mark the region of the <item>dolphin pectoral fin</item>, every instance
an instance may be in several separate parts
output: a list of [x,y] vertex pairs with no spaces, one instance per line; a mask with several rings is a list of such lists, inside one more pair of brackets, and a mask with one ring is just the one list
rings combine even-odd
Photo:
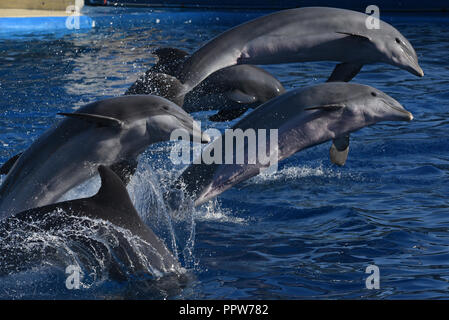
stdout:
[[241,106],[243,107],[226,108],[221,110],[215,114],[209,117],[209,120],[215,122],[231,121],[239,117],[243,114],[248,110],[248,107],[245,107]]
[[338,82],[336,81],[348,82],[354,78],[359,72],[363,66],[363,64],[355,63],[340,63],[335,67],[331,75],[327,80],[326,82]]
[[309,107],[304,108],[304,110],[315,110],[332,111],[337,111],[345,107],[344,105],[333,104],[329,104],[327,105],[321,105]]
[[348,134],[333,140],[333,143],[330,149],[330,158],[331,162],[337,165],[342,166],[344,165],[347,159],[349,151],[349,147],[350,135]]
[[0,173],[1,175],[5,175],[8,174],[8,173],[13,166],[21,155],[23,154],[21,153],[15,155],[5,162],[0,168]]
[[125,185],[127,185],[132,177],[135,173],[136,172],[138,163],[136,159],[127,159],[120,161],[113,164],[108,167],[122,180]]
[[112,117],[98,115],[94,114],[82,113],[58,113],[58,115],[62,115],[71,118],[84,120],[98,125],[99,126],[107,126],[117,128],[121,128],[125,125],[122,121]]
[[226,96],[230,99],[238,103],[243,104],[248,104],[253,103],[257,101],[257,99],[256,97],[245,93],[237,89],[226,93]]

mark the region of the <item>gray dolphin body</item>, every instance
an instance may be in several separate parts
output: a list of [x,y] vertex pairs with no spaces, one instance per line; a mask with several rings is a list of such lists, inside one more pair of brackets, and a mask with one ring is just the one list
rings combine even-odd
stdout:
[[[395,100],[377,89],[364,85],[340,82],[330,82],[290,91],[263,104],[235,125],[232,129],[278,129],[278,162],[303,149],[317,145],[329,140],[343,137],[354,131],[381,121],[409,121],[413,118],[411,113],[407,111]],[[203,203],[235,185],[260,173],[261,169],[268,167],[258,161],[254,164],[237,164],[234,160],[234,164],[191,164],[182,174],[174,184],[175,188],[183,188],[187,194],[193,196],[196,205]],[[222,147],[224,135],[205,148],[209,150]],[[245,139],[245,160],[248,153],[248,143]],[[223,158],[226,156],[223,150]],[[173,208],[177,206],[170,204]]]
[[[57,229],[62,232],[73,227],[80,218],[100,219],[127,230],[133,235],[144,241],[145,246],[149,246],[149,250],[146,250],[146,258],[150,263],[151,267],[161,274],[178,273],[183,271],[178,261],[166,246],[140,218],[131,201],[125,186],[119,177],[110,168],[100,165],[98,169],[101,179],[101,186],[97,194],[92,197],[68,201],[31,209],[21,212],[0,221],[0,239],[8,238],[14,232],[24,232],[29,227],[31,232],[37,232],[32,228],[36,228],[40,231],[50,231],[54,233]],[[114,247],[115,254],[120,261],[119,264],[127,263],[126,270],[136,272],[148,272],[147,267],[134,257],[132,250],[128,248],[125,237],[116,235],[118,242]],[[24,262],[31,257],[21,258],[21,253],[9,252],[7,247],[1,247],[0,275],[23,271],[28,265]],[[104,250],[104,246],[95,245],[97,239],[92,239],[91,244],[88,236],[80,236],[71,240],[80,243],[73,249],[77,255],[76,248],[84,246],[91,250],[99,251]],[[124,275],[120,267],[114,264],[113,258],[109,267],[109,276],[116,279],[121,279]],[[41,259],[51,259],[54,252],[42,253]],[[17,225],[23,225],[22,230],[17,230]],[[27,261],[31,264],[40,262],[38,261]],[[110,255],[106,252],[102,256]],[[110,228],[111,232],[116,229]]]
[[[195,112],[205,110],[215,110],[220,109],[219,113],[210,118],[214,121],[222,121],[231,120],[241,115],[249,108],[254,108],[272,98],[284,93],[285,89],[279,81],[268,72],[258,67],[251,65],[238,65],[219,70],[209,76],[205,80],[186,95],[182,107],[188,112]],[[189,54],[182,50],[175,48],[160,48],[153,52],[158,58],[158,62],[135,81],[125,94],[151,94],[153,86],[159,87],[157,80],[161,73],[172,76],[176,76],[182,64],[187,58]]]
[[[7,216],[28,209],[55,203],[64,193],[95,175],[98,165],[122,167],[130,163],[135,168],[137,156],[153,143],[169,140],[172,131],[179,128],[185,129],[192,136],[198,132],[201,135],[198,125],[187,113],[175,104],[161,97],[143,96],[128,96],[108,99],[89,104],[70,114],[54,127],[46,131],[17,159],[0,187],[0,216]],[[208,141],[208,137],[203,135],[204,141]]]
[[204,110],[214,110],[219,109],[218,113],[209,118],[213,121],[228,121],[236,118],[243,114],[249,108],[255,108],[269,100],[284,93],[285,90],[281,83],[276,78],[266,71],[258,67],[251,65],[237,65],[219,70],[209,76],[205,80],[186,95],[183,109],[189,112],[194,112]]
[[419,65],[415,51],[409,41],[397,30],[390,24],[380,21],[380,29],[367,29],[366,22],[369,15],[349,10],[325,7],[306,7],[296,9],[284,10],[258,18],[240,25],[222,33],[195,52],[181,65],[179,74],[175,77],[183,84],[177,88],[182,88],[177,96],[183,96],[199,84],[211,74],[223,68],[238,64],[272,64],[314,61],[333,61],[340,62],[330,77],[331,81],[348,81],[355,76],[364,64],[376,63],[381,62],[396,66],[419,76],[423,76],[423,72]]

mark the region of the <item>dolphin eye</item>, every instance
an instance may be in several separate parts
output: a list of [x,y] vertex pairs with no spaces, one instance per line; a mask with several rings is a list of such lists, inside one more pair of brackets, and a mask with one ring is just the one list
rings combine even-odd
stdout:
[[374,98],[375,97],[378,95],[374,92],[371,92],[371,94]]
[[168,111],[169,109],[169,107],[165,105],[162,107],[163,110]]
[[398,38],[395,38],[396,43],[400,44],[401,42],[402,41]]

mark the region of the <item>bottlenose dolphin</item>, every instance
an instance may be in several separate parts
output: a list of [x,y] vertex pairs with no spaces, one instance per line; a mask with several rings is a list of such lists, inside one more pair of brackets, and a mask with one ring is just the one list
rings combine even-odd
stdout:
[[[17,226],[22,225],[33,227],[41,231],[67,230],[80,218],[100,219],[127,230],[134,236],[139,237],[149,249],[145,251],[146,259],[158,274],[180,273],[184,270],[162,240],[158,238],[150,228],[142,221],[132,203],[125,186],[121,180],[112,170],[107,167],[100,165],[98,169],[101,179],[101,186],[97,194],[92,197],[62,202],[32,209],[26,210],[0,221],[0,239],[4,239],[17,231]],[[127,247],[126,238],[116,237],[120,242],[114,246],[114,252],[120,263],[130,262],[131,266],[125,268],[129,271],[131,267],[134,272],[147,272],[146,267],[135,258]],[[21,271],[28,266],[23,261],[19,261],[22,253],[15,255],[2,246],[0,249],[2,253],[0,275]],[[115,279],[121,279],[124,275],[120,271],[120,267],[111,262],[109,276]],[[77,241],[89,241],[89,238],[78,237]],[[87,248],[100,250],[92,243]],[[52,252],[48,252],[49,257],[45,257],[45,252],[43,258],[51,258]],[[30,260],[28,256],[25,260]]]
[[[205,80],[186,95],[182,107],[188,112],[195,112],[205,110],[212,110],[221,109],[218,113],[210,118],[213,121],[225,121],[234,119],[242,114],[249,108],[254,108],[272,98],[284,93],[285,89],[279,81],[268,72],[258,67],[251,65],[237,65],[219,70],[209,76]],[[176,48],[160,48],[152,52],[158,57],[158,62],[137,79],[126,92],[125,95],[132,94],[148,94],[152,92],[152,87],[155,86],[155,76],[161,73],[167,74],[171,76],[176,76],[181,65],[189,55],[187,52]]]
[[[235,130],[240,128],[243,132],[247,129],[278,129],[278,135],[277,160],[280,161],[303,149],[311,147],[332,139],[338,139],[346,137],[349,133],[374,124],[381,121],[409,121],[413,119],[412,114],[404,109],[400,103],[384,93],[370,86],[358,84],[339,82],[329,82],[290,91],[260,106],[231,128]],[[174,184],[173,196],[180,195],[175,190],[181,188],[188,194],[194,198],[195,205],[199,205],[241,182],[259,174],[261,170],[267,167],[258,161],[254,164],[237,164],[234,160],[234,164],[204,164],[191,164],[181,175]],[[223,148],[224,134],[206,147],[202,154]],[[245,159],[248,158],[248,141],[245,139]],[[340,149],[346,149],[346,145],[340,145]],[[168,200],[176,199],[168,195]],[[223,159],[226,152],[222,151]],[[175,208],[173,202],[169,204]]]
[[83,106],[74,113],[62,113],[66,118],[45,132],[17,159],[0,187],[0,215],[5,216],[28,209],[55,203],[64,193],[95,175],[97,167],[102,164],[133,173],[137,164],[137,156],[153,143],[169,140],[172,131],[179,128],[187,130],[191,137],[195,134],[202,137],[196,137],[196,141],[209,142],[209,137],[201,134],[198,124],[180,107],[164,98],[155,96],[136,95],[106,99]]
[[249,21],[222,33],[195,52],[182,63],[179,74],[175,77],[182,83],[183,91],[178,94],[183,95],[194,88],[212,73],[223,68],[238,64],[272,64],[314,61],[340,61],[330,78],[333,81],[349,81],[355,76],[364,64],[382,62],[404,69],[418,76],[423,76],[424,74],[418,63],[417,55],[411,44],[401,33],[388,23],[379,20],[380,29],[368,29],[365,24],[369,16],[363,13],[349,10],[326,7],[307,7],[280,11]]
[[193,112],[205,110],[212,110],[219,109],[218,113],[208,118],[213,121],[228,121],[237,118],[250,108],[256,108],[261,104],[271,99],[284,93],[285,90],[281,83],[276,78],[266,71],[256,66],[250,65],[236,65],[216,71],[208,77],[185,96],[185,101],[182,108],[188,112]]

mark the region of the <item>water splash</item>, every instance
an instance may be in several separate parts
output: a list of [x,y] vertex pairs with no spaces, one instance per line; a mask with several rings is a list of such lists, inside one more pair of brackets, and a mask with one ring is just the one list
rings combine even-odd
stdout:
[[275,172],[269,173],[264,172],[250,179],[247,183],[251,184],[255,184],[268,182],[279,181],[279,180],[284,181],[295,180],[306,177],[324,177],[341,178],[342,174],[340,171],[336,171],[329,168],[325,168],[322,164],[316,167],[304,166],[299,166],[287,167]]

